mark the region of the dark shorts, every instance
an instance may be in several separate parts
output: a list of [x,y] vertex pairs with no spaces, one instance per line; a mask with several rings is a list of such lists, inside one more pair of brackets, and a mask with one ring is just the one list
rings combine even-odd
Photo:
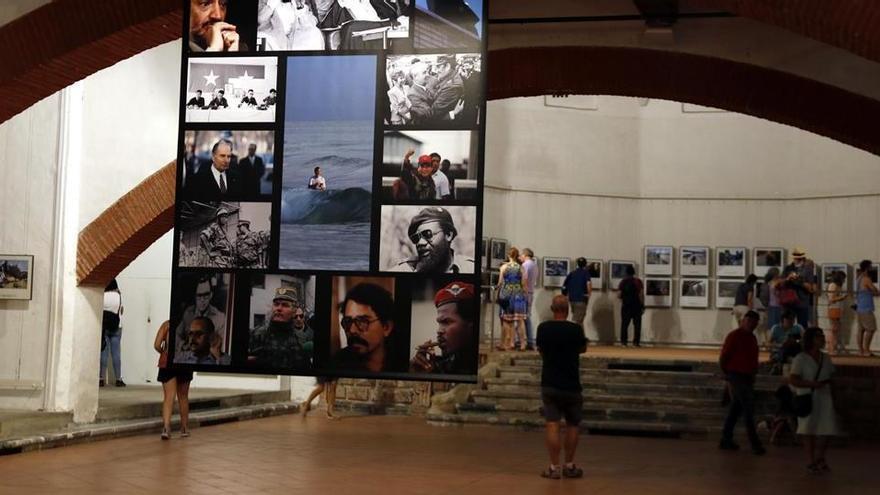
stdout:
[[326,384],[335,382],[339,378],[333,377],[321,376],[317,376],[316,379],[317,384]]
[[568,425],[576,426],[583,420],[583,396],[581,392],[577,391],[567,391],[544,387],[542,389],[543,415],[547,422],[558,422],[564,417]]
[[193,377],[193,372],[191,371],[174,370],[166,368],[159,368],[157,379],[160,383],[165,383],[173,378],[177,378],[178,383],[183,382],[188,382],[192,381]]

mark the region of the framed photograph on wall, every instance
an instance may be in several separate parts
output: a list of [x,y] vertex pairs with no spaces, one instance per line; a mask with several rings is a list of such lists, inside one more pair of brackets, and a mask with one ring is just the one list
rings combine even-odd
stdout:
[[490,263],[489,267],[492,269],[497,269],[507,260],[507,249],[508,243],[507,239],[493,238],[490,241]]
[[599,259],[591,259],[587,258],[587,269],[590,275],[593,290],[604,290],[604,261]]
[[644,275],[662,275],[671,276],[673,273],[673,258],[674,248],[671,246],[648,245],[644,247]]
[[[873,261],[868,273],[875,287],[880,291],[880,284],[878,284],[878,263],[877,261]],[[858,262],[853,263],[853,273],[851,285],[854,294],[858,289],[857,285],[859,276],[857,272],[860,261],[856,261]]]
[[736,293],[739,286],[742,282],[733,280],[722,280],[716,280],[715,303],[716,308],[722,309],[727,308],[733,308],[735,300]]
[[679,272],[682,277],[709,277],[709,272],[710,248],[705,246],[681,246],[679,249]]
[[679,306],[683,308],[708,308],[709,304],[709,280],[702,278],[681,278]]
[[31,300],[33,289],[33,269],[34,255],[12,255],[0,254],[0,299],[23,300]]
[[645,305],[652,307],[671,307],[673,298],[672,288],[673,282],[671,278],[663,278],[645,277]]
[[834,272],[841,271],[846,277],[844,283],[841,289],[844,292],[848,292],[848,286],[851,285],[846,283],[851,277],[849,264],[844,263],[823,263],[821,266],[821,288],[822,292],[827,292],[829,284],[832,282],[832,276]]
[[544,287],[548,287],[552,288],[561,287],[569,271],[570,264],[570,260],[566,258],[543,257],[543,277]]
[[744,278],[747,272],[746,263],[746,247],[716,247],[716,257],[715,273],[717,277],[731,277]]
[[785,254],[784,248],[776,248],[758,247],[753,249],[753,268],[752,273],[761,278],[772,268],[777,268],[781,272],[784,266]]
[[608,262],[609,280],[609,285],[611,290],[617,290],[620,283],[626,276],[626,267],[630,265],[637,274],[637,270],[636,263],[632,261],[618,260],[612,260]]
[[492,288],[488,289],[489,293],[488,301],[494,302],[497,296],[497,290],[493,290],[496,288],[500,274],[500,270],[491,270],[489,273],[489,284]]
[[481,247],[480,251],[481,255],[481,271],[487,271],[489,264],[489,241],[487,237],[483,237],[481,243]]

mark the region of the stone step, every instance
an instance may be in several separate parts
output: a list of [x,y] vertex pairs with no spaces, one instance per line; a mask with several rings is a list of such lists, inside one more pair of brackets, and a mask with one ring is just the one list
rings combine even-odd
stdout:
[[[720,374],[716,372],[683,372],[661,371],[624,370],[612,369],[588,369],[581,369],[581,379],[583,383],[598,382],[662,383],[685,385],[700,385],[710,383],[714,384],[720,382],[721,378]],[[541,374],[541,367],[533,365],[503,365],[498,367],[498,377],[515,379],[524,378],[539,378]],[[756,387],[771,386],[777,387],[780,383],[780,376],[758,375],[756,381]]]
[[41,432],[59,430],[72,423],[73,419],[73,414],[64,412],[42,412],[28,411],[0,410],[0,439],[27,436],[37,434]]
[[[613,395],[627,395],[666,396],[709,399],[714,398],[720,398],[723,388],[723,383],[719,381],[712,384],[697,386],[657,383],[584,383],[584,389],[586,393],[593,392],[600,392]],[[505,378],[492,378],[484,380],[484,385],[487,390],[500,391],[533,390],[537,392],[540,386],[540,380],[536,377],[511,379]],[[756,398],[760,400],[772,395],[777,387],[755,387]]]
[[[290,397],[290,391],[256,391],[248,393],[219,397],[190,398],[190,410],[195,411],[211,409],[225,409],[288,401]],[[161,417],[162,406],[161,397],[161,390],[157,388],[158,400],[153,402],[145,403],[141,401],[135,403],[106,406],[99,407],[95,422],[101,422],[116,421],[143,418]]]
[[[605,403],[617,401],[635,404],[645,407],[691,407],[701,409],[719,407],[720,397],[712,398],[696,398],[665,396],[653,397],[641,395],[611,395],[588,389],[584,395],[585,402],[601,402]],[[540,394],[538,389],[533,390],[511,391],[483,390],[476,390],[471,393],[471,401],[479,403],[497,403],[508,402],[515,403],[519,401],[540,401]]]
[[[715,401],[708,405],[672,404],[654,404],[637,397],[618,397],[606,396],[600,399],[586,395],[585,399],[584,410],[620,411],[633,411],[640,414],[646,410],[651,414],[686,414],[695,417],[705,417],[720,418],[726,414],[727,409]],[[472,402],[457,405],[459,410],[479,412],[512,412],[537,413],[543,404],[538,398],[494,399],[482,397],[474,397]],[[776,409],[776,405],[769,401],[756,402],[756,413],[760,415],[765,414],[770,414]]]

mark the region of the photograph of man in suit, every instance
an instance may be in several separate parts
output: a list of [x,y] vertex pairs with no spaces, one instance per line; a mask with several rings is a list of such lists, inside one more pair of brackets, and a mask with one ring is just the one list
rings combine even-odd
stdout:
[[212,146],[212,162],[210,167],[202,166],[197,173],[188,179],[185,185],[186,196],[194,199],[205,200],[235,197],[242,194],[242,185],[238,174],[230,170],[230,166],[233,157],[231,141],[219,140]]
[[208,108],[212,110],[216,110],[220,108],[228,108],[228,102],[225,97],[225,90],[221,89],[214,92],[212,100],[208,106]]
[[238,174],[243,179],[243,192],[247,195],[259,195],[261,191],[261,182],[262,178],[265,173],[265,164],[261,157],[256,155],[257,144],[251,143],[248,147],[248,154],[244,157],[239,159],[237,164]]
[[254,90],[250,89],[245,97],[244,96],[238,106],[241,107],[244,105],[251,107],[255,107],[258,105],[256,100],[254,96]]

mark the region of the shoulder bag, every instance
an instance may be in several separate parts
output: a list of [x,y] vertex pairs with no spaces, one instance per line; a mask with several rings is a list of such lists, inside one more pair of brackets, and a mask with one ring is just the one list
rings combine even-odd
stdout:
[[[795,396],[794,401],[794,409],[797,416],[801,418],[808,417],[812,411],[812,398],[813,392],[812,389],[809,393]],[[815,376],[814,381],[818,380],[824,361],[824,355],[820,353],[819,366]]]

